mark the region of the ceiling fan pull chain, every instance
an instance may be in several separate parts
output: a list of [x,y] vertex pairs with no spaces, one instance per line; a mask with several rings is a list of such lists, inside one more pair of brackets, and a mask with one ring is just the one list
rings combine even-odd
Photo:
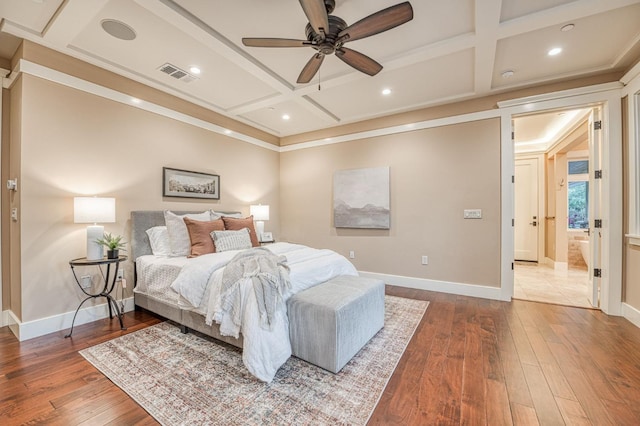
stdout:
[[321,91],[321,72],[322,71],[318,70],[318,91]]

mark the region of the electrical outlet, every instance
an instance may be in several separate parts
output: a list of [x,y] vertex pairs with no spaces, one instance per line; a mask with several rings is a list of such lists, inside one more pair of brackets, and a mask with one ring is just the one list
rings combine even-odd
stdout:
[[424,265],[428,265],[428,256],[422,256],[421,260],[421,264]]
[[87,289],[92,287],[92,279],[91,275],[85,275],[81,276],[81,286],[83,289]]
[[351,250],[350,252],[349,250],[349,257],[350,259],[354,259],[355,257],[355,251]]
[[124,269],[118,269],[117,273],[116,278],[117,281],[121,281],[124,277]]

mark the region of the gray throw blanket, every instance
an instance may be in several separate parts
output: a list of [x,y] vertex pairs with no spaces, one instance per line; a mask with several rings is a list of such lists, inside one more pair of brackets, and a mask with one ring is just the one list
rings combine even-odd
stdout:
[[279,256],[264,248],[252,248],[244,251],[236,255],[227,265],[223,273],[221,287],[221,306],[224,311],[228,312],[236,326],[240,326],[242,322],[242,315],[241,308],[243,304],[241,298],[240,284],[243,279],[250,278],[255,294],[260,316],[260,323],[262,328],[272,331],[272,326],[275,313],[285,308],[285,302],[291,292],[291,284],[289,278],[289,268],[286,264],[287,260],[285,256]]

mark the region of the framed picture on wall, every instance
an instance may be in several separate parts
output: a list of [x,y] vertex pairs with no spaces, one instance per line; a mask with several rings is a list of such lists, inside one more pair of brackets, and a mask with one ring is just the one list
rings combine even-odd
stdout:
[[163,167],[163,197],[173,197],[194,198],[219,200],[220,196],[220,179],[219,175],[208,174],[204,173]]
[[334,198],[334,227],[339,228],[390,229],[390,167],[370,168],[335,171],[334,176],[334,188],[333,192]]

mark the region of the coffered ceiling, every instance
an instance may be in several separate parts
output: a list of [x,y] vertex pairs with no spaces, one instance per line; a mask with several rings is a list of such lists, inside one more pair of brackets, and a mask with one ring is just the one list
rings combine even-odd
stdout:
[[[505,90],[629,68],[640,56],[640,0],[411,0],[414,16],[410,22],[375,36],[350,42],[348,46],[376,60],[385,68],[374,77],[360,73],[332,55],[326,57],[318,75],[308,84],[296,84],[299,72],[316,51],[309,48],[266,48],[244,47],[241,37],[268,37],[305,39],[306,16],[297,0],[0,0],[0,55],[10,57],[22,37],[170,93],[280,137],[419,108],[483,96]],[[334,14],[349,24],[401,0],[337,0]],[[103,20],[121,21],[136,32],[131,41],[114,37],[103,29]],[[191,66],[199,67],[202,73],[179,80],[159,70],[166,63],[192,74]],[[558,46],[562,53],[549,57],[549,50]],[[381,93],[383,89],[390,89],[388,96]]]

